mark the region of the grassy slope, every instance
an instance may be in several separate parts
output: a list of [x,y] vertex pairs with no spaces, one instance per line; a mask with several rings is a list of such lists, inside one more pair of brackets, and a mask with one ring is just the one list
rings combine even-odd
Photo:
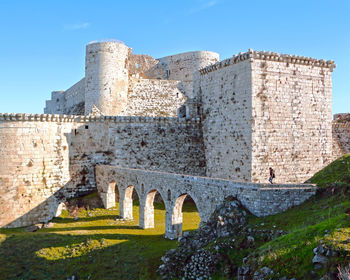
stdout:
[[[102,209],[89,210],[89,217],[86,211],[79,211],[79,220],[76,221],[65,212],[58,218],[54,219],[55,227],[48,229],[42,229],[37,232],[31,233],[24,232],[23,229],[0,229],[0,279],[63,279],[76,273],[80,279],[157,279],[156,270],[160,263],[160,257],[169,249],[175,247],[177,243],[163,238],[165,230],[165,211],[161,204],[155,206],[155,229],[141,230],[138,226],[138,205],[133,208],[135,220],[131,221],[114,221],[119,212],[118,208],[106,210]],[[184,230],[192,230],[198,227],[200,219],[194,205],[184,204]]]
[[[135,221],[125,222],[113,220],[119,212],[118,208],[109,210],[99,209],[90,212],[92,217],[88,217],[86,211],[79,212],[79,220],[75,221],[65,213],[61,217],[55,219],[55,227],[50,229],[43,229],[35,233],[27,233],[20,229],[4,230],[0,228],[0,279],[63,279],[76,273],[83,279],[120,279],[157,279],[156,270],[165,251],[176,246],[176,242],[163,239],[165,213],[164,208],[156,207],[155,212],[155,229],[142,230],[137,227],[138,222],[138,206],[134,206],[134,213]],[[346,155],[334,162],[311,178],[309,182],[316,183],[321,189],[336,181],[342,183],[334,187],[334,195],[328,192],[319,194],[303,204],[280,214],[263,218],[252,217],[249,222],[252,227],[264,229],[284,229],[288,234],[264,244],[260,241],[256,242],[260,247],[255,252],[261,261],[259,266],[268,266],[282,275],[299,279],[308,279],[307,273],[312,269],[313,248],[317,246],[321,241],[342,250],[349,255],[350,244],[345,242],[350,238],[350,217],[345,213],[350,207],[349,194],[350,155]],[[199,222],[199,217],[193,205],[184,206],[184,230],[196,229]],[[227,252],[233,264],[241,265],[241,257],[252,250],[241,251],[237,248],[231,252]],[[223,279],[220,274],[214,279]]]
[[[283,275],[300,279],[308,279],[309,273],[312,269],[313,250],[318,244],[323,243],[343,251],[344,255],[340,258],[333,260],[339,262],[349,260],[350,256],[350,244],[346,242],[350,237],[350,219],[347,213],[350,208],[350,183],[349,179],[350,171],[350,153],[340,158],[313,176],[309,181],[316,184],[321,188],[325,188],[336,181],[339,185],[333,185],[326,191],[320,192],[314,197],[305,203],[286,212],[276,215],[263,218],[254,218],[249,221],[253,225],[259,225],[260,228],[275,228],[282,229],[290,234],[288,234],[266,243],[257,250],[256,253],[260,260],[260,267],[267,266],[272,268],[276,271]],[[321,275],[325,270],[317,272]]]

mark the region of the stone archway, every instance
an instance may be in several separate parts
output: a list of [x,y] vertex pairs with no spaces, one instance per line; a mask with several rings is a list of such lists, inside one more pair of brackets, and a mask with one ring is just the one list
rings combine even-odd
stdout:
[[152,189],[146,194],[145,198],[141,204],[140,202],[140,219],[139,224],[141,228],[145,229],[150,228],[154,228],[154,200],[157,193],[159,194],[165,205],[165,202],[161,194],[156,189]]
[[187,196],[190,196],[193,200],[197,208],[197,209],[199,213],[199,209],[197,204],[193,198],[193,197],[188,194],[189,193],[186,193],[179,195],[176,199],[170,212],[167,211],[166,216],[166,228],[165,237],[171,239],[175,239],[181,236],[182,236],[183,218],[183,214],[182,210],[184,202]]

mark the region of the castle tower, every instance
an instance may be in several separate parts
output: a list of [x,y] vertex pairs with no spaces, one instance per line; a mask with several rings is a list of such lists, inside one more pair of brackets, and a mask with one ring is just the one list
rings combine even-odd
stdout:
[[249,50],[200,70],[199,92],[202,98],[202,121],[203,133],[206,155],[206,176],[241,181],[267,183],[269,167],[274,167],[276,174],[276,181],[286,183],[303,183],[332,160],[332,113],[331,109],[332,91],[332,85],[331,74],[335,66],[334,62],[299,56]]
[[127,104],[128,80],[128,71],[126,67],[129,48],[124,44],[116,42],[98,42],[96,43],[91,43],[86,46],[85,73],[85,115],[90,114],[94,104],[104,115],[118,115]]

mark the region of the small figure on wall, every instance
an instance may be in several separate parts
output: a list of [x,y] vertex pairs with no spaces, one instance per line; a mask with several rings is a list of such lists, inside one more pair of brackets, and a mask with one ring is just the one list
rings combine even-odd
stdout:
[[269,181],[272,185],[273,184],[273,180],[275,177],[275,172],[270,166],[269,170],[270,178],[269,176]]

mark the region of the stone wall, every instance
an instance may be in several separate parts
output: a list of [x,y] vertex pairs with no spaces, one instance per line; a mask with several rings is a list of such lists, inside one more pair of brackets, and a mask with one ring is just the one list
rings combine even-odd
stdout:
[[126,108],[120,112],[120,115],[125,116],[147,116],[154,117],[159,116],[176,117],[177,115],[178,108],[184,104],[186,100],[186,98],[182,92],[181,83],[182,82],[170,80],[146,79],[143,78],[139,75],[133,75],[129,80],[128,102]]
[[1,114],[0,117],[0,194],[0,227],[15,227],[33,224],[42,221],[47,221],[55,215],[58,204],[61,189],[64,188],[70,179],[69,168],[69,141],[67,136],[71,131],[72,123],[67,122],[61,123],[58,121],[52,122],[45,121],[42,115],[32,116],[30,120],[16,120],[24,117],[18,113],[18,118],[14,115],[10,116]]
[[65,92],[66,108],[67,108],[63,113],[63,114],[70,115],[82,115],[84,114],[85,102],[85,78],[83,78],[77,83],[73,86],[67,90]]
[[62,91],[52,91],[51,94],[51,98],[50,100],[46,100],[46,106],[44,109],[44,113],[47,114],[63,114],[63,113],[66,109],[66,102],[64,94],[64,93],[63,89]]
[[[200,70],[200,78],[198,89],[202,96],[203,116],[203,132],[206,149],[207,167],[207,175],[245,181],[266,182],[269,176],[268,171],[270,166],[276,170],[276,182],[298,183],[303,182],[330,162],[332,157],[331,96],[331,73],[335,66],[333,61],[327,61],[310,58],[249,50],[249,51],[204,68]],[[226,167],[221,169],[220,164]],[[242,171],[242,167],[244,174],[237,173]]]
[[251,166],[252,158],[251,153],[252,149],[251,111],[252,106],[251,102],[251,64],[247,61],[243,61],[238,63],[233,64],[204,73],[200,76],[200,82],[198,90],[201,93],[202,109],[203,134],[205,146],[207,171],[206,176],[211,177],[215,177],[240,181],[250,181],[251,177]]
[[169,172],[201,175],[205,175],[205,163],[204,148],[200,126],[199,122],[184,121],[180,121],[176,119],[162,118],[136,117],[104,117],[102,122],[92,121],[82,124],[73,131],[73,136],[70,149],[71,169],[74,174],[73,179],[74,185],[89,188],[94,188],[95,184],[94,169],[95,164],[108,164],[127,167],[154,170],[161,170]]
[[191,98],[195,97],[193,90],[193,84],[195,77],[195,73],[200,69],[207,66],[219,61],[219,54],[214,52],[204,51],[197,51],[193,52],[188,52],[169,56],[157,59],[160,62],[153,67],[149,69],[145,74],[150,78],[160,79],[177,80],[182,82],[182,86],[185,92],[187,97]]
[[2,160],[0,166],[0,227],[6,226],[10,227],[23,226],[42,221],[47,221],[53,217],[59,202],[76,195],[88,192],[96,188],[94,166],[98,164],[105,164],[189,174],[205,175],[205,162],[200,123],[195,121],[187,121],[170,118],[126,117],[109,117],[56,115],[0,114],[0,156]]
[[334,120],[332,123],[332,129],[333,149],[333,160],[334,160],[343,155],[346,154],[350,153],[350,114],[338,114],[334,115]]
[[298,61],[293,62],[278,54],[272,54],[267,58],[262,54],[254,51],[252,65],[252,129],[253,133],[252,144],[252,182],[267,182],[269,176],[268,171],[270,167],[274,168],[276,175],[276,182],[300,183],[305,181],[318,171],[331,162],[332,156],[332,128],[331,123],[332,117],[331,106],[332,98],[331,65],[316,65],[317,60]]
[[140,219],[139,223],[141,227],[146,228],[153,227],[153,201],[156,191],[160,194],[164,201],[166,212],[165,222],[166,226],[166,231],[165,236],[172,239],[181,235],[182,231],[182,204],[187,194],[195,201],[202,222],[206,222],[219,204],[221,204],[226,197],[231,196],[237,197],[250,212],[258,216],[265,216],[279,213],[288,209],[293,206],[300,204],[315,194],[317,188],[313,185],[290,185],[284,184],[272,185],[248,183],[240,183],[229,180],[174,174],[163,172],[124,168],[113,166],[100,165],[96,167],[96,176],[97,188],[103,201],[111,207],[113,202],[109,198],[115,199],[114,189],[110,187],[111,183],[118,189],[119,195],[120,215],[126,218],[132,218],[132,199],[128,190],[134,188],[138,194],[140,205]]
[[81,80],[65,91],[53,91],[51,96],[51,100],[46,101],[46,106],[44,109],[44,113],[49,114],[57,114],[82,115],[84,114],[85,94],[85,78],[81,79]]
[[151,68],[155,67],[155,66],[158,62],[156,59],[148,55],[141,55],[133,54],[131,50],[132,49],[130,49],[127,62],[127,66],[129,75],[133,75],[138,74],[142,77],[144,78],[148,78],[147,73]]

